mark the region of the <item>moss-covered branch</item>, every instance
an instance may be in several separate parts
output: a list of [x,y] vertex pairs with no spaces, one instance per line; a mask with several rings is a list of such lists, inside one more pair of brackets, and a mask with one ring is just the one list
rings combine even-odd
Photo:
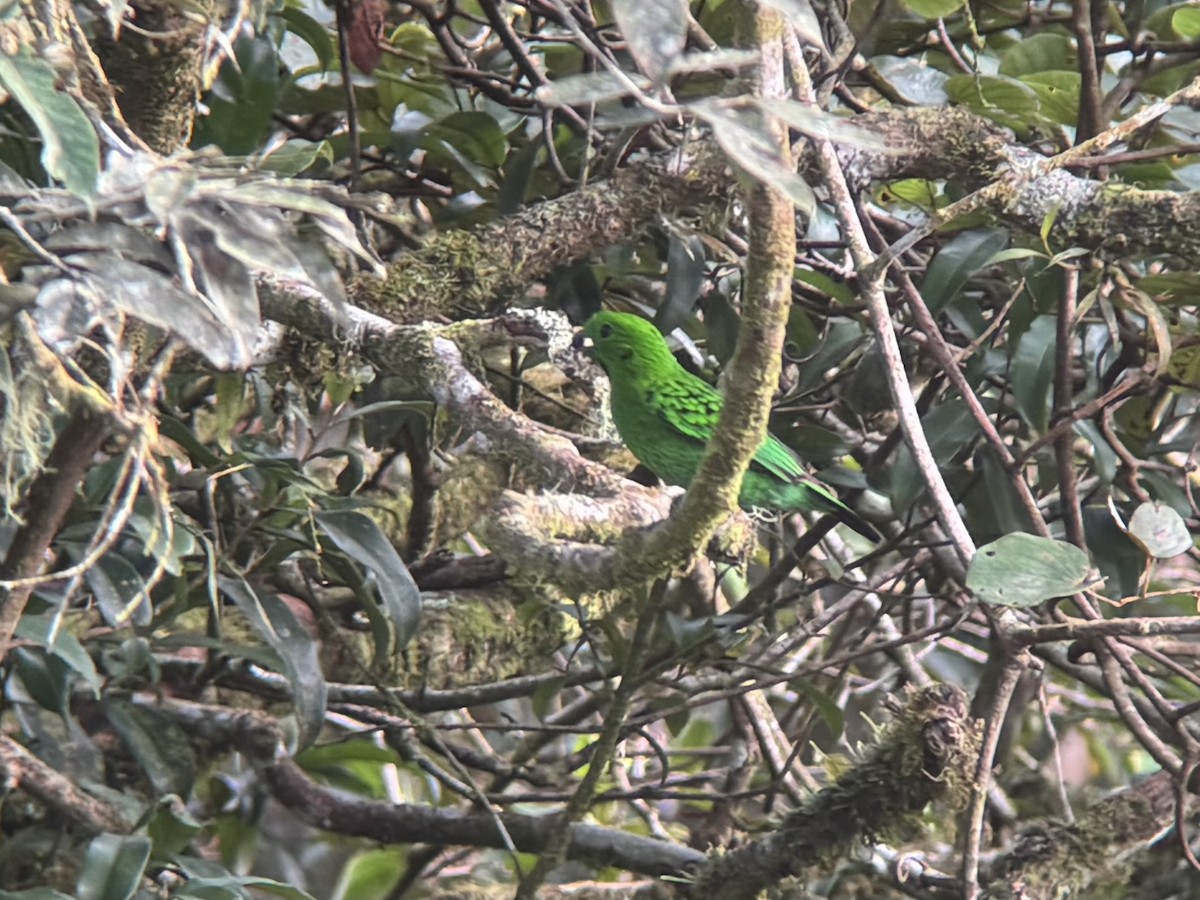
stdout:
[[[1174,823],[1176,797],[1172,776],[1166,772],[1160,772],[1135,785],[1094,804],[1077,823],[1044,821],[1027,828],[1013,849],[995,863],[984,897],[988,900],[1047,900],[1068,895],[1086,896],[1098,886],[1114,880],[1114,869],[1124,854],[1147,845]],[[1118,884],[1125,881],[1125,877],[1117,877]]]
[[[311,779],[284,751],[284,735],[277,721],[261,712],[205,705],[144,694],[135,696],[135,702],[163,712],[192,733],[240,751],[262,775],[275,799],[307,823],[330,833],[364,837],[383,844],[433,843],[502,848],[510,844],[522,852],[538,852],[545,848],[559,826],[557,817],[481,812],[466,813],[424,805],[374,801],[326,788]],[[570,825],[567,856],[650,875],[676,875],[703,861],[703,853],[683,846],[594,825]]]
[[936,686],[911,693],[901,711],[861,761],[834,784],[818,793],[807,805],[789,815],[769,836],[724,854],[713,856],[690,890],[690,897],[751,900],[762,890],[787,877],[805,876],[847,852],[857,841],[894,838],[912,830],[925,806],[943,798],[955,804],[965,798],[978,747],[979,731],[968,713],[966,696],[956,687]]
[[[384,279],[364,275],[351,287],[354,302],[398,322],[417,322],[438,314],[458,318],[500,310],[559,267],[592,258],[613,245],[632,238],[663,217],[709,219],[722,216],[734,197],[737,179],[730,177],[728,160],[706,139],[686,145],[682,150],[630,162],[610,179],[527,209],[474,232],[447,231],[434,236],[422,249],[392,262]],[[1000,190],[989,212],[997,219],[1035,236],[1052,217],[1051,243],[1056,246],[1115,247],[1193,258],[1200,254],[1200,196],[1195,192],[1148,191],[1131,185],[1105,184],[1061,170],[1040,171],[1044,158],[1015,143],[1005,130],[962,109],[936,108],[867,113],[855,119],[856,124],[879,135],[886,152],[842,145],[836,151],[849,180],[862,187],[903,179],[945,180],[970,191],[1000,177],[1001,172],[1021,172]],[[815,152],[806,141],[796,145],[798,169],[815,182],[820,179]]]

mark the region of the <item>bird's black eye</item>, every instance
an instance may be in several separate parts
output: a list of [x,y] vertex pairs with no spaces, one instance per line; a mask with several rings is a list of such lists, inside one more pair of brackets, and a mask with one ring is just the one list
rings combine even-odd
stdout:
[[606,324],[601,327],[599,331],[599,335],[602,339],[606,339],[610,337],[612,333],[612,329],[611,325]]

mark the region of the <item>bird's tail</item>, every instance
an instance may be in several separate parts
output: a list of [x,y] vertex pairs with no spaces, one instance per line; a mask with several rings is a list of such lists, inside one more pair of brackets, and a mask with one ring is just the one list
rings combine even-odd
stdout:
[[846,506],[839,504],[842,508],[835,510],[830,510],[841,522],[860,535],[873,542],[877,543],[881,540],[881,536],[875,528]]
[[881,542],[881,536],[876,529],[840,500],[835,497],[825,495],[823,491],[810,491],[813,508],[819,511],[831,514],[839,521],[860,535],[873,542]]

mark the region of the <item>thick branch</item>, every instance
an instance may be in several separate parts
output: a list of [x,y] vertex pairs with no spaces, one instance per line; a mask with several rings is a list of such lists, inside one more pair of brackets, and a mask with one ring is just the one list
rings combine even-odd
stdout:
[[[352,286],[353,301],[398,322],[418,322],[441,315],[461,317],[496,311],[562,266],[586,260],[613,245],[628,240],[666,216],[709,218],[723,214],[735,195],[727,161],[709,140],[700,140],[669,154],[631,162],[608,180],[533,207],[474,232],[450,231],[434,237],[419,251],[392,262],[384,279],[365,276]],[[854,119],[856,125],[879,134],[884,151],[837,145],[836,157],[852,187],[908,178],[943,180],[971,190],[996,179],[1001,171],[1019,173],[988,198],[991,214],[1035,236],[1049,219],[1053,224],[1049,239],[1058,246],[1107,247],[1120,240],[1122,248],[1173,254],[1188,260],[1200,255],[1200,193],[1144,190],[1129,185],[1107,185],[1045,166],[1046,159],[1011,141],[1011,136],[993,123],[961,109],[936,108],[866,113]],[[799,145],[798,170],[815,180],[822,179],[817,150],[809,141]]]
[[446,313],[458,318],[494,311],[523,295],[529,286],[562,266],[591,257],[643,230],[664,215],[710,215],[721,212],[732,197],[727,162],[712,142],[692,142],[677,151],[626,166],[608,180],[533,207],[474,232],[448,231],[432,238],[419,253],[409,254],[391,265],[385,278],[363,277],[350,287],[354,302],[398,322],[418,322]]
[[992,881],[984,895],[988,900],[1040,900],[1068,895],[1085,896],[1090,886],[1103,882],[1109,867],[1123,852],[1148,844],[1174,822],[1176,797],[1171,774],[1160,772],[1093,805],[1081,821],[1070,825],[1059,822],[1042,822],[1027,829],[1015,847],[994,865]]
[[[491,344],[541,339],[562,319],[547,324],[544,313],[512,314],[485,321],[478,320],[449,325],[399,326],[353,307],[339,312],[306,285],[263,280],[261,286],[264,315],[359,355],[384,372],[407,380],[401,389],[415,396],[430,396],[482,452],[502,454],[536,482],[564,493],[532,497],[509,492],[501,497],[495,510],[481,520],[480,531],[494,550],[521,574],[552,582],[571,592],[605,590],[642,580],[686,562],[728,516],[738,488],[730,487],[717,512],[715,488],[702,488],[688,513],[681,509],[675,524],[647,537],[643,530],[666,519],[671,509],[668,495],[624,479],[604,466],[584,459],[569,439],[502,404],[467,368],[463,346],[476,351]],[[739,375],[731,375],[731,383],[744,382],[749,388],[732,405],[739,416],[749,411],[756,392],[764,396],[756,428],[764,429],[769,400],[778,377],[779,351],[767,350],[768,339],[781,347],[782,329],[770,337],[748,309],[743,331],[747,341]],[[743,453],[745,464],[762,438],[738,423],[739,448],[723,444],[706,485],[729,478],[731,453]],[[722,554],[738,556],[746,547],[748,531],[737,526],[719,539]],[[790,244],[786,276],[790,280]]]
[[104,832],[127,833],[131,826],[118,809],[105,801],[85,793],[66,777],[32,754],[24,747],[8,736],[0,736],[0,774],[6,790],[19,788],[65,817],[77,823],[87,832],[97,834]]
[[835,855],[846,852],[856,841],[897,834],[914,826],[922,810],[935,799],[959,796],[970,777],[978,743],[978,730],[969,717],[965,695],[956,687],[936,686],[913,693],[895,721],[862,762],[847,773],[838,783],[821,791],[804,808],[789,815],[779,828],[767,837],[710,859],[689,894],[696,898],[720,897],[724,900],[750,900],[763,889],[787,877],[801,875]]
[[[415,804],[394,804],[364,799],[323,787],[310,779],[284,751],[284,737],[276,721],[263,713],[210,706],[169,699],[160,702],[151,695],[138,695],[135,702],[165,712],[190,730],[208,738],[233,744],[260,771],[278,801],[315,827],[338,834],[363,837],[386,844],[427,843],[502,848],[506,846],[499,822],[520,852],[542,852],[560,824],[556,818],[518,815],[493,815],[486,812],[466,813]],[[703,861],[705,855],[689,848],[602,827],[572,824],[567,856],[650,875],[678,875]]]
[[[106,418],[82,409],[74,415],[60,434],[42,472],[30,489],[24,511],[26,522],[16,531],[0,570],[0,581],[21,581],[37,575],[45,564],[47,551],[63,523],[74,500],[76,489],[93,462],[93,458],[111,430]],[[26,581],[10,588],[0,587],[0,660],[6,655],[14,632],[33,589],[33,582]]]

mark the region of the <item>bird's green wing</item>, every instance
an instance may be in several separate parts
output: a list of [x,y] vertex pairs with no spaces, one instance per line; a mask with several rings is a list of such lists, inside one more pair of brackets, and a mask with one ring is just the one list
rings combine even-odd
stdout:
[[[711,437],[721,410],[723,399],[717,391],[700,379],[688,373],[688,377],[665,380],[654,387],[653,396],[648,398],[663,419],[674,431],[705,444]],[[750,464],[788,483],[810,482],[823,488],[818,481],[808,474],[799,458],[774,435],[769,434]],[[836,501],[836,495],[826,489],[819,492]]]
[[[721,410],[723,399],[717,391],[700,379],[688,373],[688,378],[667,379],[655,386],[652,397],[647,398],[673,431],[705,444],[711,437]],[[833,491],[807,472],[798,456],[775,436],[769,434],[751,462],[751,466],[778,478],[784,483],[803,484],[838,508],[845,508]]]
[[751,467],[760,469],[793,484],[803,483],[808,489],[826,500],[838,509],[848,510],[835,491],[807,472],[801,460],[795,453],[772,434],[768,434],[767,438],[751,462]]
[[816,481],[805,470],[801,461],[794,452],[773,435],[769,434],[750,464],[787,482],[796,482],[804,480]]
[[711,437],[722,406],[722,398],[717,392],[701,379],[686,373],[689,377],[668,379],[656,384],[647,399],[654,407],[662,419],[676,432],[705,444]]

